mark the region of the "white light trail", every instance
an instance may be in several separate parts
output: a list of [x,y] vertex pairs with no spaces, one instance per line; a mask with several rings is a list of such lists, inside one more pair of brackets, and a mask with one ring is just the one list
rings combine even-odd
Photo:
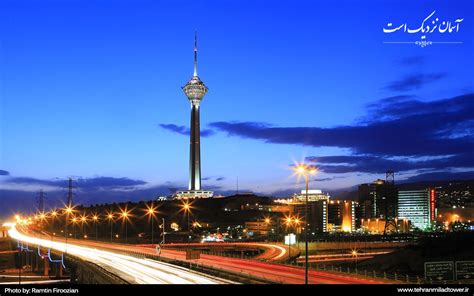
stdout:
[[15,224],[3,224],[10,227],[8,233],[11,238],[28,243],[32,245],[39,245],[45,248],[50,248],[62,252],[68,251],[67,253],[80,258],[80,259],[94,263],[119,276],[132,283],[147,284],[221,284],[226,282],[214,278],[191,272],[183,268],[160,262],[151,260],[136,258],[134,257],[77,245],[73,244],[56,241],[41,239],[23,234],[18,231]]

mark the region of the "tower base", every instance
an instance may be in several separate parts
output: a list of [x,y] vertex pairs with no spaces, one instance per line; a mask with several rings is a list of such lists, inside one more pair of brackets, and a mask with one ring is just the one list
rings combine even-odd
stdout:
[[212,198],[213,196],[213,191],[197,190],[189,190],[185,191],[177,191],[174,195],[174,199],[191,199],[208,198]]

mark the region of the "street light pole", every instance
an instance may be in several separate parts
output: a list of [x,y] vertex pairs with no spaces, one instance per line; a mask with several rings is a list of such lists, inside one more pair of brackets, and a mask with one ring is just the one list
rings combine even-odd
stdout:
[[165,244],[165,218],[162,218],[162,244]]
[[[69,237],[68,231],[68,227],[69,213],[67,213],[65,219],[65,242],[67,246],[68,235]],[[66,250],[67,252],[67,249]]]
[[95,239],[97,242],[98,238],[98,219],[99,219],[97,215],[94,215],[93,218],[95,229]]
[[128,243],[128,222],[126,218],[125,221],[125,229],[126,239],[125,243]]
[[288,263],[291,264],[291,246],[290,248],[291,242],[291,238],[290,234],[291,228],[291,217],[289,217],[287,218],[286,219],[287,232],[288,246]]
[[154,226],[153,228],[154,220],[154,216],[152,216],[151,219],[151,244],[154,244]]
[[189,210],[188,208],[187,215],[187,220],[188,236],[188,242],[190,242],[191,236],[190,222],[189,219]]
[[308,254],[308,220],[309,222],[308,217],[309,217],[308,213],[309,209],[308,204],[308,196],[309,178],[308,174],[305,174],[306,191],[305,210],[305,259],[305,283],[307,286],[308,282],[308,267],[309,269],[308,263],[309,259]]
[[309,209],[309,199],[308,195],[309,187],[309,175],[313,175],[316,174],[317,170],[316,168],[308,165],[302,164],[298,164],[294,169],[297,174],[304,176],[305,180],[305,190],[306,188],[305,197],[305,253],[305,284],[308,284],[309,259],[308,248],[308,241]]
[[112,217],[109,221],[110,225],[110,242],[112,242],[113,238],[113,219]]
[[18,250],[19,266],[19,273],[18,284],[21,285],[21,276],[22,266],[23,268],[22,263],[22,250],[20,249]]
[[288,225],[288,263],[291,264],[291,247],[290,249],[291,242],[290,229],[290,225]]

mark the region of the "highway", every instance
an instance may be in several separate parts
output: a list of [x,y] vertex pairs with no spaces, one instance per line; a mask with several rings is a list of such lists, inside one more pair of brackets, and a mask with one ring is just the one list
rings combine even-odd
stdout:
[[[198,262],[204,265],[247,274],[281,283],[290,284],[304,284],[304,268],[292,266],[269,263],[256,260],[248,260],[235,258],[221,257],[202,254]],[[386,282],[363,278],[358,278],[343,274],[310,270],[309,275],[309,284],[382,284]],[[178,259],[184,259],[184,252],[169,250],[163,250],[161,255],[164,257]]]
[[[67,245],[67,252],[73,254],[84,257],[93,256],[94,263],[111,268],[119,276],[135,283],[223,283],[223,281],[195,274],[186,269],[154,260],[137,258],[132,256],[124,255],[125,252],[157,256],[156,245],[137,245],[102,242],[87,240],[70,239]],[[193,260],[193,264],[197,264],[208,267],[238,273],[245,276],[249,275],[262,279],[284,284],[304,284],[304,268],[267,262],[256,260],[224,257],[204,254],[200,254],[200,259]],[[334,272],[309,270],[309,284],[386,284],[391,282],[377,279],[358,277],[352,275]],[[66,247],[63,242],[51,242],[51,240],[40,239],[22,234],[13,227],[9,232],[11,237],[48,247],[53,243],[53,248],[64,251]],[[173,260],[186,261],[186,252],[182,251],[163,248],[159,257]],[[275,256],[286,256],[286,248],[276,248],[274,252],[279,251]]]
[[154,260],[144,259],[122,254],[115,253],[112,249],[102,250],[79,243],[79,241],[65,243],[57,238],[53,240],[45,238],[41,236],[37,237],[31,234],[25,234],[18,231],[15,224],[10,224],[10,229],[7,231],[10,237],[27,243],[31,245],[39,245],[45,248],[50,248],[62,252],[66,252],[83,260],[95,263],[110,272],[122,278],[130,283],[143,284],[221,284],[226,283],[226,281],[208,276],[195,273],[183,268]]
[[[298,267],[246,259],[224,257],[204,254],[200,254],[200,259],[193,260],[193,264],[197,264],[208,267],[239,273],[245,276],[250,275],[263,279],[270,280],[276,283],[291,284],[304,284],[304,268]],[[360,277],[356,277],[341,273],[310,270],[309,275],[309,284],[386,284],[390,282],[375,279]],[[75,244],[79,244],[97,248],[127,252],[132,252],[156,256],[157,252],[154,245],[130,245],[114,243],[100,242],[80,240],[75,240]],[[186,261],[186,252],[169,249],[162,249],[160,256],[168,259]]]

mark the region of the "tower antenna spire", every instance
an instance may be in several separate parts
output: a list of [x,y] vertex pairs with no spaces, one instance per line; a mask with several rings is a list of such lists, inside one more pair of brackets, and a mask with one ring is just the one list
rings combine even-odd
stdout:
[[196,77],[197,77],[197,31],[195,31],[194,53],[194,72],[193,76]]

